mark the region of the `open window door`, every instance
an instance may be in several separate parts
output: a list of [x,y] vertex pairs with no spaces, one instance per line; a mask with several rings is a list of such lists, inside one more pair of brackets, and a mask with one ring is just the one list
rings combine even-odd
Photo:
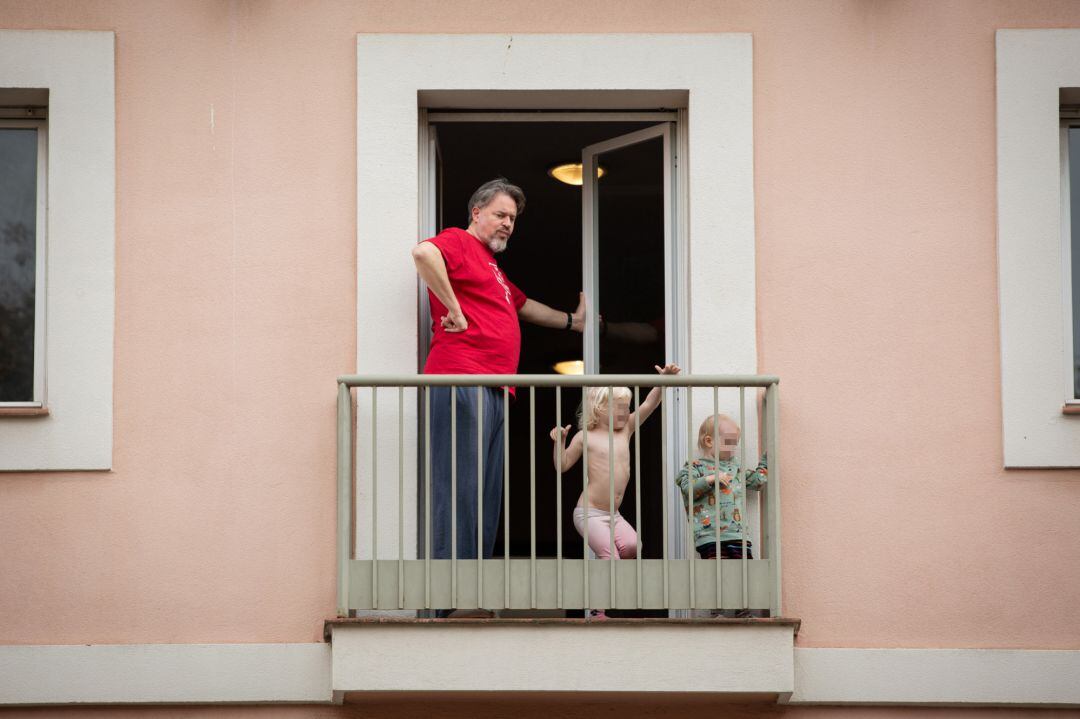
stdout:
[[[685,364],[677,334],[684,324],[679,317],[679,288],[676,257],[677,227],[674,207],[676,164],[673,122],[665,122],[582,148],[582,221],[583,289],[586,295],[587,319],[583,353],[586,374],[653,374],[653,366],[673,362]],[[666,504],[670,527],[685,525],[680,496],[671,478],[679,452],[663,452],[663,448],[686,447],[686,423],[679,391],[668,390],[666,412],[658,411],[642,429],[642,494],[647,497],[637,514],[645,555],[659,555],[663,548],[648,540],[662,535],[654,529],[664,520],[660,507]],[[688,550],[678,532],[673,532],[665,549],[668,557],[684,557]],[[666,503],[658,493],[667,493]]]
[[[602,372],[600,358],[601,342],[599,317],[604,311],[605,295],[611,294],[612,303],[617,302],[612,285],[645,281],[657,286],[656,277],[662,281],[662,304],[648,321],[662,320],[666,332],[663,338],[665,360],[674,361],[675,344],[670,336],[677,325],[674,315],[673,254],[675,229],[672,197],[674,188],[673,123],[662,123],[585,147],[582,151],[583,182],[582,213],[583,282],[587,305],[587,328],[584,340],[585,373]],[[650,266],[633,262],[634,257],[663,256],[663,266]],[[618,270],[637,269],[655,277],[630,277]],[[628,247],[633,254],[630,261],[626,261]],[[628,243],[627,232],[632,233]]]
[[[437,125],[427,123],[426,110],[422,110],[419,125],[419,164],[426,171],[420,172],[421,184],[419,193],[420,205],[419,242],[436,235],[444,229],[442,193],[442,159],[438,140]],[[417,351],[418,363],[417,372],[422,371],[425,365],[432,337],[432,327],[427,285],[419,279],[417,301],[419,325]]]

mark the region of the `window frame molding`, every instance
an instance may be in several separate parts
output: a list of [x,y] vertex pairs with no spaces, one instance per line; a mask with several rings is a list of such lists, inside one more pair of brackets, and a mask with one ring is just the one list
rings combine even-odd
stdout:
[[112,464],[116,208],[115,36],[112,31],[0,30],[0,88],[45,89],[49,92],[46,210],[45,300],[45,371],[43,379],[47,408],[7,408],[0,416],[0,471],[109,470]]
[[1003,459],[1005,468],[1080,468],[1080,420],[1063,412],[1062,356],[1065,350],[1063,328],[1062,210],[1060,116],[1060,87],[1080,87],[1080,30],[1001,30],[996,31],[997,94],[998,274],[1003,442]]
[[34,367],[32,400],[26,401],[0,401],[0,418],[16,409],[21,414],[35,415],[47,413],[46,363],[47,359],[47,284],[47,235],[48,127],[46,118],[6,119],[0,118],[0,129],[34,129],[37,133],[36,180],[35,272]]
[[1075,389],[1077,383],[1074,350],[1073,285],[1075,279],[1072,275],[1072,221],[1070,164],[1069,155],[1069,128],[1080,129],[1080,117],[1067,116],[1063,114],[1060,121],[1061,163],[1061,193],[1062,285],[1063,339],[1064,379],[1064,404],[1066,408],[1074,407],[1080,411],[1080,400]]
[[[519,110],[523,109],[594,110],[689,109],[686,157],[687,190],[679,199],[687,205],[688,227],[679,230],[687,240],[689,370],[708,373],[752,373],[757,371],[753,145],[753,41],[748,33],[640,34],[357,34],[357,372],[391,372],[416,363],[416,332],[402,332],[398,319],[416,328],[415,269],[400,259],[422,234],[418,130],[421,109]],[[721,288],[714,278],[720,274],[729,279]],[[437,58],[437,62],[417,62],[417,58]]]
[[[604,111],[677,110],[687,129],[680,168],[687,178],[676,215],[689,218],[678,234],[685,239],[687,372],[752,374],[758,371],[753,160],[753,40],[749,33],[635,34],[362,34],[357,34],[357,330],[356,371],[367,375],[416,366],[418,339],[417,279],[408,251],[423,235],[419,132],[421,112],[439,110],[495,110]],[[379,545],[396,543],[397,527],[390,522],[379,522]],[[364,467],[358,467],[357,501],[367,501],[370,484]],[[378,494],[379,510],[395,513],[398,498],[390,492]],[[406,402],[405,426],[416,426],[414,403]],[[406,506],[416,506],[416,487],[406,486]],[[358,410],[358,433],[365,432],[368,413]],[[415,539],[415,527],[407,522],[405,536]],[[406,473],[415,472],[415,460],[407,459]]]

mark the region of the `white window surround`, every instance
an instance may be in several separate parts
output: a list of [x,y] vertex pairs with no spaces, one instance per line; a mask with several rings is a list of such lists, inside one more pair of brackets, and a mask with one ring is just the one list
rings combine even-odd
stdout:
[[[357,38],[357,372],[364,374],[409,372],[417,364],[417,279],[408,251],[420,238],[420,219],[418,118],[420,108],[611,110],[622,109],[688,108],[688,182],[679,201],[688,203],[689,321],[689,371],[700,373],[752,373],[757,372],[752,110],[752,37],[748,34],[488,34],[480,35],[360,34]],[[396,516],[398,498],[394,491],[380,491],[378,512]],[[380,521],[380,547],[396,547],[397,527]],[[380,408],[379,419],[392,428],[396,423],[395,407]],[[393,432],[383,432],[387,446],[378,456],[396,457]],[[364,476],[358,480],[358,505],[370,505]],[[406,403],[406,426],[415,426],[415,403]],[[369,412],[358,412],[359,432],[364,433]],[[415,487],[407,487],[406,506],[415,506]]]
[[[1077,135],[1073,131],[1080,130],[1080,120],[1063,118],[1060,133],[1061,143],[1062,249],[1063,341],[1065,400],[1070,410],[1080,410],[1080,399],[1076,395],[1076,373],[1073,332],[1074,320],[1073,292],[1074,286],[1072,247],[1073,221],[1080,223],[1080,211],[1074,214],[1072,210],[1072,192],[1070,175],[1080,169],[1080,162],[1077,167],[1071,167],[1070,156],[1070,134]],[[1080,138],[1074,136],[1073,143],[1080,146]],[[1080,148],[1073,146],[1071,151],[1074,155]]]
[[[488,95],[495,106],[555,109],[648,109],[636,104],[657,97],[689,105],[689,251],[691,256],[690,349],[694,372],[756,372],[752,102],[752,40],[750,34],[468,35],[358,34],[357,161],[358,340],[357,369],[361,372],[397,372],[416,364],[416,275],[407,251],[419,239],[418,108],[466,103],[473,108]],[[709,281],[722,274],[725,283]],[[693,331],[696,324],[711,331]]]
[[49,88],[49,132],[46,276],[46,396],[49,414],[42,417],[0,417],[0,471],[39,470],[103,470],[111,467],[112,443],[115,205],[115,128],[114,33],[106,31],[28,31],[0,30],[0,88]]
[[998,261],[1004,463],[1006,467],[1080,467],[1080,417],[1062,415],[1066,398],[1063,370],[1065,311],[1063,276],[1059,112],[1059,88],[1080,86],[1080,30],[998,30],[997,41]]

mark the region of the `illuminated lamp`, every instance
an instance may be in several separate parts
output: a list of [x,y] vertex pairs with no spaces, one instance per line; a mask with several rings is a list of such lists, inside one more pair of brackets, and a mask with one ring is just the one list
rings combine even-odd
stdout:
[[556,373],[567,375],[584,375],[584,362],[581,360],[567,360],[558,362],[553,367]]
[[[581,186],[583,168],[581,163],[565,163],[551,167],[548,171],[548,174],[555,179],[568,185]],[[606,170],[598,164],[597,169],[597,178],[603,177],[606,173]]]

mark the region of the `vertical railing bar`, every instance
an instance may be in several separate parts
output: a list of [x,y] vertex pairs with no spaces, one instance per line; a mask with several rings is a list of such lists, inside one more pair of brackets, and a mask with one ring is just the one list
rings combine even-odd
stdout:
[[351,537],[353,532],[351,507],[353,474],[352,459],[353,433],[353,421],[351,389],[345,384],[339,382],[337,404],[337,478],[338,482],[337,493],[337,613],[339,617],[347,617],[349,613],[349,570]]
[[562,495],[561,489],[562,475],[563,450],[564,440],[562,433],[561,416],[561,386],[556,385],[555,389],[556,417],[556,436],[558,440],[556,444],[556,505],[557,585],[557,609],[562,609],[564,604],[563,589],[563,562],[562,539],[562,513],[561,509]]
[[[588,474],[588,428],[584,429],[582,445],[583,449],[583,467],[582,492],[580,501],[583,512],[583,605],[586,619],[589,615],[590,606],[590,587],[588,531],[589,523]],[[588,388],[582,386],[582,410],[584,416],[587,411]]]
[[529,417],[530,439],[530,557],[531,573],[530,580],[531,608],[537,608],[536,594],[536,499],[535,485],[536,477],[535,444],[535,386],[530,386],[530,413]]
[[741,543],[742,547],[741,558],[742,580],[742,608],[747,610],[749,602],[747,544],[746,534],[749,523],[746,507],[746,485],[747,467],[745,457],[745,434],[742,430],[745,426],[745,386],[739,386],[739,425],[740,429],[739,440],[739,468],[742,475],[742,481],[743,493],[741,515]]
[[[663,580],[663,605],[665,609],[670,609],[669,592],[669,559],[668,555],[669,529],[668,485],[667,481],[668,473],[668,456],[667,441],[661,441],[662,467],[661,475],[662,527],[662,558]],[[661,392],[661,422],[664,429],[668,428],[667,415],[667,387],[662,387]],[[677,389],[672,392],[673,401],[678,395]]]
[[608,386],[608,448],[609,484],[609,599],[610,606],[617,606],[616,598],[615,561],[618,557],[615,545],[614,469],[615,463],[613,436],[614,438],[614,386]]
[[398,599],[399,609],[404,609],[404,465],[404,386],[399,386],[398,418],[399,416],[398,431],[399,482],[398,489],[399,506],[398,517],[398,547],[399,551],[398,564]]
[[458,598],[457,581],[458,577],[457,560],[457,498],[456,494],[457,486],[457,452],[456,439],[457,435],[456,418],[457,403],[456,398],[457,386],[450,386],[451,420],[451,565],[451,602],[454,609],[458,608]]
[[431,388],[428,384],[424,389],[424,408],[425,412],[424,425],[425,471],[425,609],[431,609],[431,565],[432,543],[431,504],[432,498],[431,481]]
[[508,423],[509,416],[508,412],[509,406],[509,386],[503,386],[503,435],[504,447],[503,506],[504,528],[504,608],[510,608],[510,565],[509,552],[510,536],[509,532],[510,510],[509,498],[510,492],[509,477],[510,467],[509,440],[510,442]]
[[769,558],[773,576],[772,589],[771,616],[782,616],[781,570],[780,496],[779,425],[779,413],[778,384],[772,383],[766,390],[766,401],[768,410],[767,439],[767,447],[769,468],[766,488],[767,492],[770,531]]
[[[713,385],[712,439],[713,443],[713,458],[714,480],[713,486],[714,498],[714,504],[718,520],[720,502],[719,425],[718,416],[719,412],[718,395],[718,387]],[[722,609],[722,553],[720,549],[720,544],[718,526],[720,522],[716,521],[713,526],[714,530],[714,545],[716,565],[716,609]]]
[[372,442],[372,483],[371,488],[372,520],[372,609],[378,609],[378,564],[377,541],[377,416],[377,388],[372,386],[372,426],[371,430]]
[[[694,490],[692,481],[688,483],[687,502],[687,541],[687,548],[690,604],[691,609],[697,609],[696,594],[696,586],[693,512]],[[693,430],[692,397],[692,388],[686,387],[687,462],[685,466],[690,467],[694,457],[694,447],[696,439],[696,434]]]
[[[644,525],[641,514],[640,454],[640,417],[638,412],[639,402],[639,385],[634,385],[634,396],[635,417],[634,438],[635,466],[635,515],[638,526],[638,546],[636,556],[636,605],[638,609],[642,608],[642,578],[643,530]],[[667,490],[662,485],[662,491]]]
[[477,385],[477,473],[476,477],[477,495],[477,599],[478,607],[483,607],[483,519],[484,515],[483,498],[484,477],[483,470],[483,428],[484,396],[485,388]]

